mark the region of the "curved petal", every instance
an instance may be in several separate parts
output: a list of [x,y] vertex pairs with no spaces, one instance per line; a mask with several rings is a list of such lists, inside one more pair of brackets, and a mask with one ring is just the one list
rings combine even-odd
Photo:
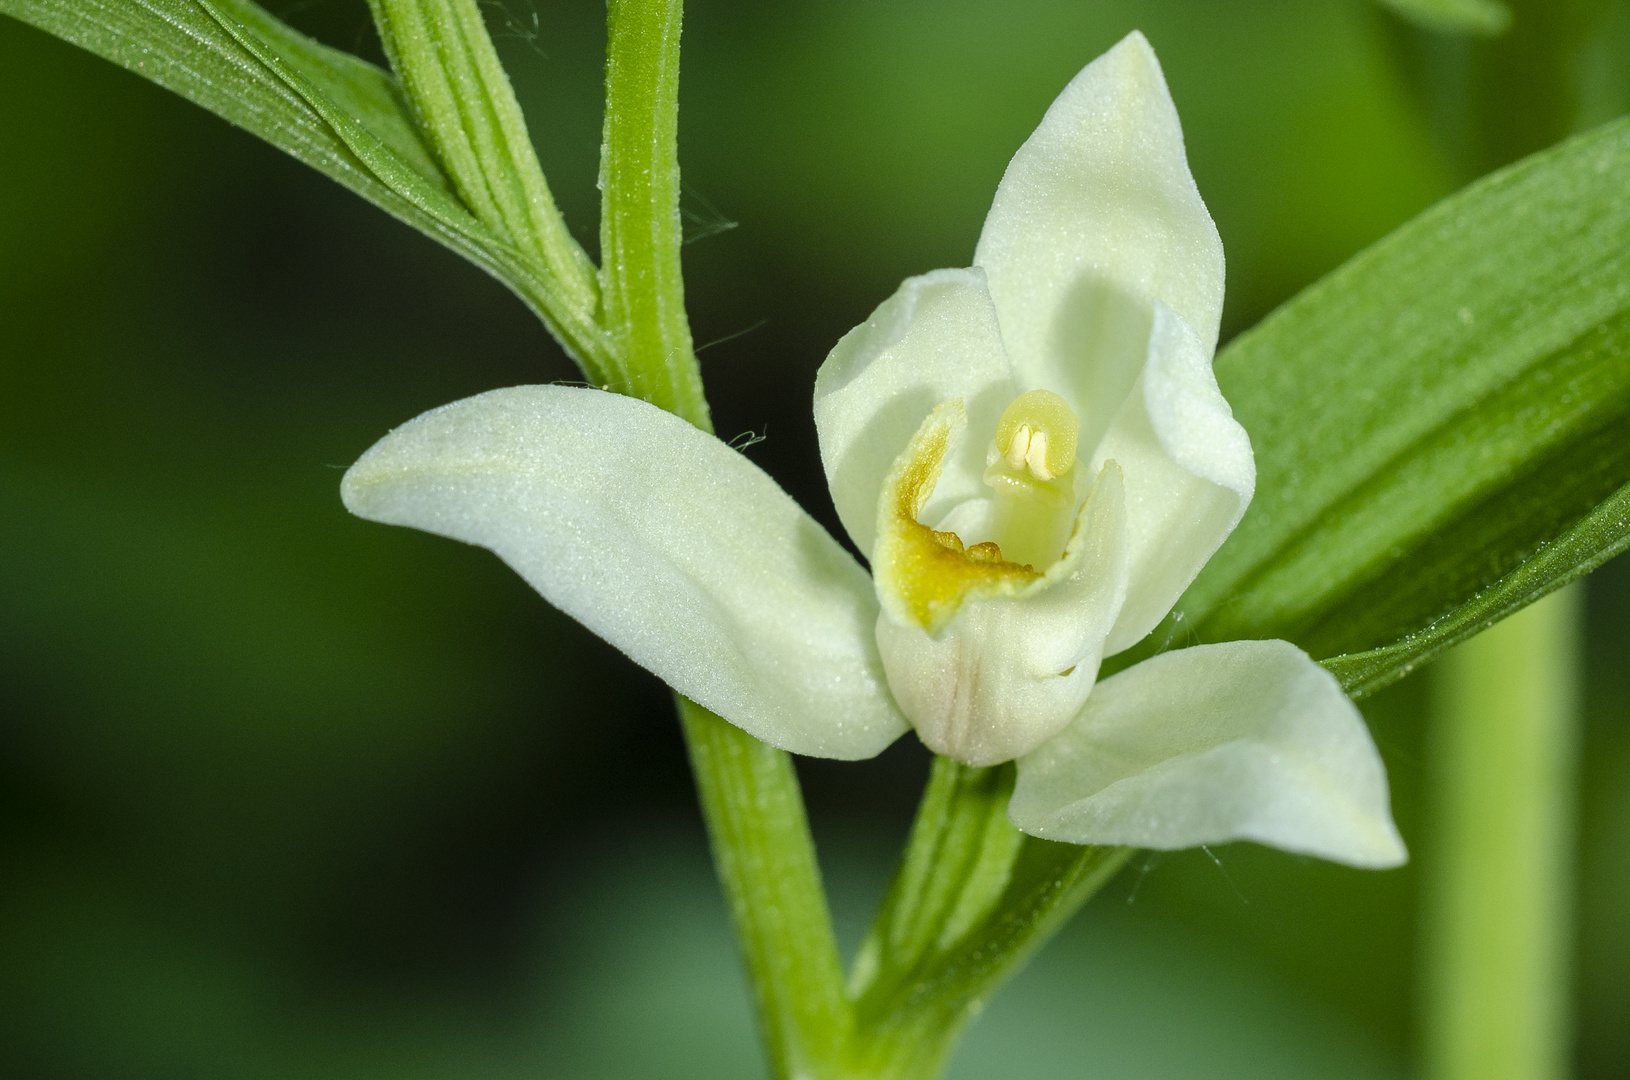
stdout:
[[1081,71],[1051,106],[1039,126],[1010,162],[984,225],[974,262],[985,271],[1007,349],[1022,389],[1046,388],[1062,394],[1077,412],[1082,446],[1093,446],[1132,387],[1144,358],[1152,299],[1163,300],[1195,328],[1208,352],[1215,346],[1222,304],[1224,268],[1221,242],[1188,169],[1179,120],[1152,49],[1136,31]]
[[[994,432],[998,417],[1015,394],[994,311],[980,271],[960,269],[937,271],[909,279],[863,323],[840,340],[821,367],[816,378],[814,412],[823,463],[839,517],[860,551],[870,556],[875,540],[877,503],[883,480],[926,416],[940,403],[961,398],[973,432]],[[947,466],[924,518],[933,521],[966,498],[984,496],[985,440],[970,437]]]
[[1132,646],[1154,628],[1241,519],[1255,491],[1254,458],[1248,435],[1235,420],[1215,381],[1210,352],[1180,317],[1157,301],[1144,372],[1093,456],[1094,469],[1113,459],[1126,474],[1128,515],[1129,579],[1126,602],[1105,646],[1106,657]]
[[[1102,655],[1102,642],[1119,608],[1125,585],[1124,508],[1120,471],[1111,464],[1105,468],[1081,512],[1062,558],[1042,578],[1014,592],[969,596],[946,627],[934,635],[916,623],[889,617],[889,603],[877,622],[877,637],[892,692],[925,744],[938,753],[972,765],[992,765],[1029,752],[1069,724],[1092,689]],[[879,591],[889,587],[880,572]]]
[[1015,826],[1031,835],[1078,844],[1122,844],[1167,850],[1244,839],[1362,867],[1386,868],[1402,864],[1408,856],[1391,818],[1385,770],[1362,718],[1331,675],[1287,641],[1238,641],[1191,648],[1159,655],[1099,684],[1078,717],[1064,732],[1018,762],[1017,784],[1008,812]]
[[497,390],[431,411],[395,430],[370,449],[345,475],[341,492],[349,510],[370,520],[409,525],[492,549],[551,602],[682,693],[774,746],[813,756],[854,759],[875,755],[906,729],[887,692],[872,633],[878,607],[870,579],[855,561],[759,468],[714,438],[648,403],[599,391],[552,385]]

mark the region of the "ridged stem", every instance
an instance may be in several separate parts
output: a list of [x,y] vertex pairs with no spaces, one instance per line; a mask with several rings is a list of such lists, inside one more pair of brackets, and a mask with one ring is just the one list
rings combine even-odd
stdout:
[[682,7],[680,0],[610,0],[608,7],[608,47],[605,119],[600,178],[602,194],[601,243],[601,289],[605,324],[617,341],[621,367],[608,388],[656,403],[710,431],[711,423],[685,310],[681,256],[680,179],[677,152],[678,88]]
[[839,1077],[844,1047],[850,1035],[853,1013],[843,993],[841,965],[800,789],[790,757],[682,697],[677,701],[718,875],[727,899],[758,1008],[759,1022],[776,1076],[783,1079]]

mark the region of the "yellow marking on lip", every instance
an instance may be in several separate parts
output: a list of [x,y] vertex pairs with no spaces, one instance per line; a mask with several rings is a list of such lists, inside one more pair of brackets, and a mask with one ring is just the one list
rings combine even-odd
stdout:
[[1009,594],[1042,576],[1032,566],[1006,561],[996,543],[986,542],[967,547],[954,532],[935,531],[917,520],[940,478],[954,433],[965,421],[960,399],[940,404],[923,423],[889,473],[879,500],[878,542],[874,550],[873,571],[893,615],[904,615],[930,633],[936,633],[955,615],[969,595]]

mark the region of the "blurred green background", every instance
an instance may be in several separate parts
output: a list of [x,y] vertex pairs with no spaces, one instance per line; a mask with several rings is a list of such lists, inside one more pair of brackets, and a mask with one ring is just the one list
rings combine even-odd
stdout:
[[[746,991],[709,866],[671,707],[662,686],[551,609],[486,552],[348,518],[336,497],[340,470],[383,432],[426,408],[493,387],[576,375],[522,305],[473,268],[272,149],[141,80],[13,21],[0,22],[0,1076],[29,1078],[380,1077],[760,1077]],[[1083,64],[1135,26],[1154,41],[1184,120],[1193,168],[1229,253],[1227,335],[1477,173],[1626,109],[1627,5],[1586,0],[1522,6],[1508,38],[1480,46],[1415,32],[1360,0],[939,0],[691,0],[682,97],[690,311],[721,434],[768,433],[749,453],[833,529],[808,405],[814,371],[828,347],[910,273],[967,262],[997,178],[1052,97]],[[987,1010],[952,1066],[955,1077],[1403,1077],[1416,1048],[1416,867],[1432,859],[1422,793],[1427,673],[1369,703],[1415,866],[1376,875],[1242,845],[1138,859]],[[1576,962],[1579,1077],[1630,1077],[1630,574],[1621,560],[1590,579]],[[490,11],[548,173],[573,230],[593,249],[604,5],[584,0],[507,0]],[[927,755],[909,737],[873,763],[801,762],[842,935],[857,940],[921,788]],[[271,9],[333,44],[378,56],[363,0],[273,0]]]

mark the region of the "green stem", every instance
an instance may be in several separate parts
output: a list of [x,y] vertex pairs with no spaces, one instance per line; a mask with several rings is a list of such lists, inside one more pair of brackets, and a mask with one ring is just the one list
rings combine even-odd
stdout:
[[940,1074],[961,1032],[1000,985],[1013,974],[1131,857],[1131,849],[1063,845],[1023,836],[1007,820],[1006,807],[1014,782],[1014,767],[975,768],[937,757],[895,880],[850,974],[850,990],[856,1001],[856,1033],[847,1058],[853,1075],[898,1080],[927,1080]]
[[[789,755],[762,742],[691,701],[675,696],[719,879],[728,901],[758,1008],[761,1028],[777,1078],[834,1077],[850,1032],[853,1011],[843,994],[841,964],[798,781]],[[623,362],[611,389],[644,398],[711,431],[711,422],[686,318],[682,278],[677,151],[677,87],[682,4],[677,0],[612,0],[608,7],[608,51],[605,128],[602,162],[602,289],[606,325],[618,341]]]
[[841,965],[798,782],[790,757],[682,697],[677,700],[718,874],[730,907],[754,991],[763,1032],[776,1077],[834,1077],[850,1030],[851,1010],[842,990]]
[[1461,646],[1446,658],[1437,682],[1437,716],[1431,752],[1437,819],[1425,900],[1424,1057],[1428,1080],[1558,1080],[1568,1074],[1568,971],[1578,710],[1580,586],[1553,594]]
[[[1005,819],[1014,768],[974,769],[938,759],[896,883],[846,993],[819,870],[792,759],[682,697],[679,708],[717,870],[730,905],[776,1077],[827,1080],[864,1077],[912,1080],[937,1076],[961,1030],[990,994],[1127,859],[1129,850],[1061,846],[1023,837]],[[648,400],[712,430],[684,309],[676,144],[681,0],[611,0],[608,9],[607,99],[602,167],[602,297],[605,326],[617,341],[623,369],[610,388]]]
[[610,388],[663,406],[707,431],[712,428],[685,311],[681,262],[682,228],[679,210],[680,182],[677,148],[678,86],[682,0],[610,0],[608,7],[608,49],[605,122],[602,155],[601,287],[606,325],[618,341],[623,364]]

